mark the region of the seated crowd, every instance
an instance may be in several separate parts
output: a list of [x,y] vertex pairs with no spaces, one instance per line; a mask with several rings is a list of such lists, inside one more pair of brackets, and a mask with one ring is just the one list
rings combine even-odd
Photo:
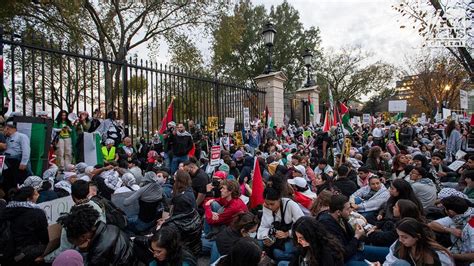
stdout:
[[[461,158],[466,163],[457,169],[448,168],[454,155],[436,132],[431,130],[434,125],[413,126],[403,123],[402,128],[411,127],[418,132],[407,144],[405,136],[373,138],[368,127],[364,125],[351,135],[352,147],[346,156],[330,151],[331,139],[327,132],[305,126],[304,130],[311,130],[311,142],[297,134],[299,128],[273,130],[273,136],[263,135],[264,143],[253,148],[256,135],[246,138],[246,145],[222,147],[219,165],[213,166],[202,150],[194,154],[200,157],[182,155],[177,162],[172,152],[155,149],[152,143],[146,145],[146,151],[132,150],[133,156],[112,158],[99,165],[66,164],[63,169],[53,164],[41,176],[30,176],[16,188],[2,193],[0,203],[0,265],[198,265],[198,260],[208,259],[210,265],[392,265],[469,265],[474,262],[474,156],[468,154]],[[42,203],[70,196],[74,205],[49,225],[47,215],[40,207]],[[106,140],[104,148],[116,145],[113,140]],[[52,237],[51,228],[59,226],[56,237]]]

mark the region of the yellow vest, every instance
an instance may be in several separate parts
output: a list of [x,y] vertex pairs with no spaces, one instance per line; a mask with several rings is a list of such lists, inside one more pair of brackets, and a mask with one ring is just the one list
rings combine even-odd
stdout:
[[102,148],[102,152],[105,161],[111,161],[115,160],[115,155],[116,149],[113,145],[109,151],[106,146],[103,146]]

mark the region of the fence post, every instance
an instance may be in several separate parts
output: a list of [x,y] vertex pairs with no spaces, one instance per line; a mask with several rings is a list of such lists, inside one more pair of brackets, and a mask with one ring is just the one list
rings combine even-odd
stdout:
[[122,68],[122,106],[123,114],[124,126],[124,130],[125,136],[129,136],[129,130],[128,103],[128,76],[127,69],[128,65],[126,59],[123,61]]
[[217,77],[217,73],[216,71],[214,78],[215,97],[216,115],[218,119],[218,128],[220,124],[220,112],[219,95],[219,81]]
[[5,115],[3,112],[4,108],[4,90],[5,92],[4,83],[4,68],[3,49],[3,44],[4,30],[2,26],[0,26],[0,83],[1,81],[0,88],[1,90],[0,95],[1,93],[0,102],[0,116],[4,116]]

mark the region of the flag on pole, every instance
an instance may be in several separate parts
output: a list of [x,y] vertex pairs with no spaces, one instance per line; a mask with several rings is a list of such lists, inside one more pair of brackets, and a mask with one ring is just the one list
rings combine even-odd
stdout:
[[173,95],[171,102],[168,107],[166,115],[163,117],[160,130],[159,129],[159,134],[161,135],[165,132],[167,128],[167,124],[172,121],[173,121],[173,107],[174,97]]
[[323,131],[325,132],[329,132],[331,127],[331,123],[329,111],[327,110],[325,115],[323,127]]
[[254,168],[252,182],[252,193],[250,196],[250,207],[251,209],[255,208],[264,203],[263,193],[264,191],[263,181],[258,160],[258,157],[254,157]]
[[349,112],[349,108],[343,103],[340,103],[340,114],[343,115]]
[[310,94],[308,94],[309,111],[309,115],[312,116],[314,116],[314,105],[312,101],[311,100]]

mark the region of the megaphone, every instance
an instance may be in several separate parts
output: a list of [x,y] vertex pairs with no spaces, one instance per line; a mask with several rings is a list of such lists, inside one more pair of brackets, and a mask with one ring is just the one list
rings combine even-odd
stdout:
[[74,122],[79,119],[78,118],[77,114],[73,113],[70,113],[68,116],[68,120],[72,121],[70,122]]

